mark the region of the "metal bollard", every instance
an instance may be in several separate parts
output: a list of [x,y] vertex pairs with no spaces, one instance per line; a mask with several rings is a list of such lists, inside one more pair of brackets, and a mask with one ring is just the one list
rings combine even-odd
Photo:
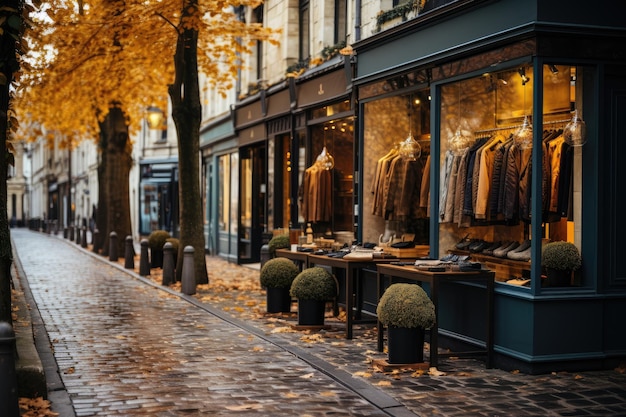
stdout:
[[134,253],[133,240],[132,236],[128,235],[125,239],[125,262],[124,267],[127,269],[134,269]]
[[81,227],[79,226],[75,226],[75,243],[78,245],[82,244],[81,243]]
[[166,242],[163,247],[163,257],[162,280],[162,285],[170,285],[174,283],[175,274],[174,261],[174,255],[173,253],[174,249],[172,243]]
[[261,268],[263,267],[266,262],[270,259],[269,244],[265,244],[261,246],[260,253],[260,264]]
[[19,417],[20,413],[18,403],[18,396],[17,379],[15,367],[15,334],[10,324],[6,322],[0,322],[0,416],[13,417]]
[[194,255],[195,249],[191,246],[186,246],[184,249],[184,254],[182,270],[182,278],[181,293],[188,295],[192,295],[196,293],[195,265],[194,264]]
[[118,260],[118,249],[117,238],[117,234],[115,231],[111,231],[109,237],[109,260],[115,262],[119,261]]
[[66,227],[68,226],[64,227],[63,232],[63,237],[64,239],[68,239],[69,231],[68,232],[68,227]]
[[71,225],[68,227],[69,231],[69,235],[68,240],[70,241],[74,241],[74,226]]
[[93,233],[92,234],[92,245],[93,245],[92,249],[94,253],[99,253],[101,241],[100,243],[100,233],[98,229],[94,229]]
[[139,275],[146,276],[150,275],[150,267],[149,254],[148,256],[149,250],[149,244],[147,239],[142,239],[140,245],[141,245],[140,260]]
[[84,225],[82,228],[81,246],[82,248],[86,248],[87,246],[87,229]]

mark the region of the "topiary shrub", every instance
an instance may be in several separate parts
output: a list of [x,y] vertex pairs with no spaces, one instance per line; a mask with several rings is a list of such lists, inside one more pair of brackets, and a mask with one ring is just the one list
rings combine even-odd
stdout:
[[167,231],[161,230],[155,230],[149,235],[148,240],[148,244],[150,248],[151,262],[151,268],[162,268],[163,264],[163,247],[170,235]]
[[275,253],[276,249],[284,249],[290,247],[290,240],[288,235],[276,235],[268,242],[268,246],[270,257],[275,257]]
[[278,257],[269,260],[265,263],[260,272],[260,281],[263,288],[290,288],[294,279],[300,272],[297,266],[289,259],[282,257]]
[[291,286],[290,295],[300,300],[311,300],[326,301],[331,300],[337,296],[337,285],[335,280],[329,272],[320,267],[311,267],[299,273],[295,278]]
[[148,242],[150,249],[162,250],[163,246],[169,237],[171,238],[170,234],[166,231],[162,230],[156,230],[150,233],[148,238]]
[[561,241],[546,243],[542,249],[542,267],[568,271],[574,271],[581,267],[581,256],[577,247],[572,243]]
[[377,311],[378,318],[384,325],[405,328],[421,328],[426,329],[430,328],[435,324],[436,318],[434,305],[424,290],[419,286],[414,284],[396,283],[388,287],[378,302]]

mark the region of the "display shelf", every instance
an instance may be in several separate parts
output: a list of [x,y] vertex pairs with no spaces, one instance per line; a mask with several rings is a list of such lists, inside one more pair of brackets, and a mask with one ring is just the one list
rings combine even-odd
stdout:
[[499,282],[504,282],[514,278],[530,278],[530,261],[521,261],[487,255],[479,253],[473,253],[466,251],[454,249],[447,252],[458,255],[469,255],[471,260],[482,263],[486,268],[494,271],[496,275],[495,279]]

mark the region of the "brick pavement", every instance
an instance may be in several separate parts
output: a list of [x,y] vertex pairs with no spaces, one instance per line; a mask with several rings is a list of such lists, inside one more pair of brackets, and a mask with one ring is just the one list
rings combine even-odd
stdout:
[[386,373],[371,367],[372,359],[385,357],[376,351],[376,339],[374,326],[356,326],[354,340],[344,340],[341,320],[328,317],[331,330],[317,333],[295,332],[288,326],[296,321],[295,314],[264,315],[264,294],[258,287],[258,272],[214,258],[208,257],[211,283],[193,297],[179,296],[175,289],[163,288],[151,281],[125,271],[118,265],[108,265],[106,260],[54,237],[18,230],[13,235],[21,261],[52,341],[61,374],[78,415],[360,415],[533,416],[626,416],[626,375],[616,370],[531,376],[485,368],[479,360],[452,358],[444,360],[433,374],[402,370]]

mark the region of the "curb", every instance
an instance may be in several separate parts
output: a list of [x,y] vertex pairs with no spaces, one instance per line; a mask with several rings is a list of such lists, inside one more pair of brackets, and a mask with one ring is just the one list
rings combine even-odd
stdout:
[[[50,401],[51,405],[51,410],[64,417],[76,417],[75,411],[71,402],[70,397],[62,381],[57,363],[52,350],[50,341],[38,308],[30,289],[27,277],[24,272],[18,254],[12,241],[13,255],[13,266],[16,276],[13,282],[18,295],[14,301],[19,306],[19,310],[24,314],[23,319],[31,325],[25,325],[21,331],[16,330],[17,348],[19,358],[16,368],[18,381],[19,397],[34,398],[40,396]],[[30,314],[25,313],[30,310]]]

